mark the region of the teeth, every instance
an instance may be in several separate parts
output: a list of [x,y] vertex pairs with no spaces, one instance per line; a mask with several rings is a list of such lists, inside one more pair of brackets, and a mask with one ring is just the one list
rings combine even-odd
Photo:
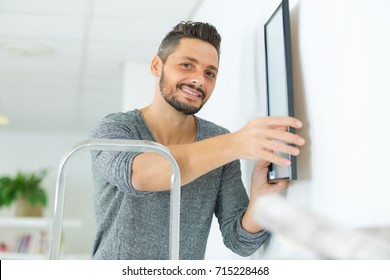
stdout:
[[199,97],[202,95],[194,93],[193,92],[186,89],[182,89],[183,91],[189,94],[194,96]]

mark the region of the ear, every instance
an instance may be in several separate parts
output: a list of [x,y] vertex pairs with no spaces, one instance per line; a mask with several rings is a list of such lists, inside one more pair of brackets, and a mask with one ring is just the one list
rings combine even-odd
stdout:
[[151,63],[150,70],[153,76],[157,77],[158,79],[160,76],[160,75],[162,67],[162,62],[160,58],[156,55],[155,55]]

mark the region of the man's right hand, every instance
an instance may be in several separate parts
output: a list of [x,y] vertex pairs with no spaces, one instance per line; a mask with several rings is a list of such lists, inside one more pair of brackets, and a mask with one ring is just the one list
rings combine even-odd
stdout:
[[302,127],[303,123],[293,117],[264,117],[262,118],[256,118],[252,120],[240,130],[232,134],[237,154],[235,155],[237,158],[255,160],[262,159],[282,166],[286,166],[290,165],[290,161],[287,159],[276,154],[275,152],[279,152],[297,156],[299,153],[299,149],[295,146],[303,146],[305,142],[303,138],[296,134],[291,133],[287,131],[288,126],[298,129]]

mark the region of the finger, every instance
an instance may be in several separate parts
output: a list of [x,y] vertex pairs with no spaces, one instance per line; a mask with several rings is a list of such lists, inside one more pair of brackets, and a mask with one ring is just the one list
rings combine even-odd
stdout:
[[296,128],[302,128],[303,124],[301,121],[295,118],[291,117],[267,117],[265,118],[261,118],[261,122],[264,122],[264,120],[266,121],[267,125],[274,128],[277,127],[288,127],[288,126]]
[[279,181],[281,182],[277,182],[276,185],[277,188],[281,188],[282,189],[287,187],[289,183],[289,181]]
[[277,165],[286,167],[291,165],[291,161],[288,159],[284,157],[280,156],[273,152],[270,152],[263,150],[259,157],[260,158],[262,159],[270,162]]
[[263,169],[268,167],[268,166],[272,163],[263,159],[258,160],[255,164],[255,167],[253,168],[258,169]]
[[274,129],[284,131],[288,131],[288,127],[282,126],[280,127],[274,127]]
[[263,143],[266,149],[271,151],[274,152],[282,153],[295,156],[299,155],[300,151],[297,147],[285,144],[284,142],[274,141],[268,141]]
[[289,182],[287,181],[281,181],[270,185],[270,187],[271,187],[273,191],[278,192],[286,188],[287,187]]
[[269,139],[274,140],[278,140],[283,142],[292,144],[300,146],[304,145],[305,141],[302,137],[296,134],[287,131],[274,129],[268,129],[264,131],[263,130],[264,136],[265,136]]

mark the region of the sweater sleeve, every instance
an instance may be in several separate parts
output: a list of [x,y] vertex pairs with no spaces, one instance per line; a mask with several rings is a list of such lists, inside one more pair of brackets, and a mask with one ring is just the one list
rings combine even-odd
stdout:
[[[102,151],[91,151],[92,167],[93,165],[94,176],[99,177],[110,184],[117,187],[128,194],[137,195],[141,195],[150,194],[147,192],[140,192],[133,187],[131,183],[131,170],[133,159],[140,153],[132,152],[124,152]],[[129,120],[125,113],[116,113],[107,116],[91,131],[90,136],[91,139],[117,139],[138,140],[139,138],[135,129],[128,124]]]
[[224,244],[235,253],[244,256],[248,256],[252,254],[266,241],[270,234],[265,229],[256,234],[252,234],[243,229],[241,223],[242,216],[245,212],[249,202],[249,200],[241,178],[240,163],[238,160],[224,166],[217,202],[215,213],[219,223],[223,238]]

